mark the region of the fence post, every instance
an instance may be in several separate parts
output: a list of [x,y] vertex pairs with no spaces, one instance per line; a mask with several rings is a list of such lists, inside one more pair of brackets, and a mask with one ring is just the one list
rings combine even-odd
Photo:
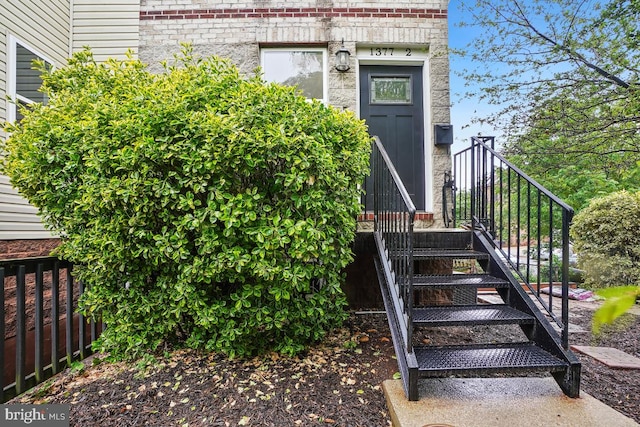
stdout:
[[25,298],[25,265],[19,265],[16,278],[16,352],[15,379],[16,395],[25,391],[25,371],[26,349],[26,321]]
[[51,306],[51,355],[52,373],[56,374],[60,371],[60,367],[58,351],[59,343],[59,285],[60,282],[59,277],[59,271],[60,269],[58,260],[53,265],[52,275],[51,294],[52,303]]
[[43,264],[39,262],[36,269],[35,288],[35,359],[35,366],[34,364],[36,381],[39,383],[44,380],[43,365],[44,339],[44,327],[43,304]]
[[74,316],[73,309],[73,278],[71,274],[70,267],[67,267],[66,272],[66,335],[65,339],[66,345],[67,366],[71,366],[73,359],[73,314]]
[[[5,275],[5,271],[4,267],[0,267],[0,281],[3,285],[3,290],[0,294],[0,359],[0,366],[4,367],[5,365],[5,322],[5,300],[4,291]],[[4,402],[4,368],[0,376],[0,392],[2,395],[2,402]]]

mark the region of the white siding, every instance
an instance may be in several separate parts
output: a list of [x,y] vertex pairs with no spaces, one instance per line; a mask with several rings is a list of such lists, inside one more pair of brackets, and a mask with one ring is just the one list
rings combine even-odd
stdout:
[[3,6],[0,10],[1,18],[5,30],[3,35],[5,39],[2,43],[6,43],[6,36],[10,34],[48,56],[58,66],[64,65],[69,54],[70,38],[70,0],[3,0]]
[[0,240],[27,239],[33,239],[52,238],[51,233],[45,230],[37,215],[37,209],[28,204],[26,200],[17,193],[15,189],[11,186],[7,177],[0,175]]
[[[15,37],[18,42],[23,43],[43,54],[58,67],[65,65],[70,51],[71,40],[70,27],[70,0],[3,0],[0,4],[0,123],[7,119],[7,107],[5,99],[7,92],[7,45],[9,36]],[[37,215],[37,210],[33,207],[12,188],[8,178],[0,175],[0,240],[50,238],[51,234],[42,225]],[[0,133],[0,138],[5,138],[4,133]]]
[[[44,55],[58,67],[64,66],[70,53],[88,46],[92,48],[96,60],[103,61],[110,57],[124,58],[126,51],[130,48],[137,56],[139,33],[139,0],[0,0],[0,124],[7,119],[6,95],[7,91],[7,42],[10,35]],[[37,210],[33,207],[13,189],[7,177],[0,175],[0,240],[50,238],[51,234],[43,228],[37,215]],[[5,138],[5,135],[0,126],[0,138]]]
[[137,57],[139,40],[139,19],[140,9],[139,0],[73,0],[73,51],[81,50],[86,46],[90,47],[97,61],[103,61],[110,57],[123,59],[130,48]]

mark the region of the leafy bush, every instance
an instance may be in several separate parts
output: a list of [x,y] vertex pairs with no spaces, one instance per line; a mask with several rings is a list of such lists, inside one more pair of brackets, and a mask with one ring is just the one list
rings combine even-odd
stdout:
[[87,315],[101,315],[108,326],[96,346],[116,357],[136,357],[167,342],[236,355],[248,355],[271,350],[293,355],[345,320],[345,299],[340,287],[343,268],[353,259],[350,247],[355,231],[355,218],[361,208],[359,186],[368,171],[370,140],[364,123],[350,114],[301,97],[294,89],[265,83],[259,77],[243,78],[232,64],[220,58],[195,58],[187,46],[161,74],[150,74],[142,63],[132,59],[96,64],[89,50],[74,55],[67,67],[43,75],[48,106],[35,105],[18,127],[8,126],[12,134],[6,145],[5,171],[14,184],[40,211],[46,224],[64,237],[58,254],[78,264],[75,275],[90,286],[80,305]]
[[575,242],[574,247],[578,254],[579,265],[585,272],[585,284],[594,287],[623,286],[640,284],[640,192],[633,192],[621,191],[591,201],[587,207],[575,216],[571,232]]

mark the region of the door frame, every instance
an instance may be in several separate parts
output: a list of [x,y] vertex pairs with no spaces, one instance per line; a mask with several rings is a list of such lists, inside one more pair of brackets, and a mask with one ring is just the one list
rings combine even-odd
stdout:
[[425,178],[424,189],[425,212],[434,212],[433,183],[433,145],[431,141],[431,127],[432,129],[430,90],[429,59],[428,49],[423,46],[416,48],[412,45],[389,44],[383,45],[375,45],[374,49],[381,46],[401,52],[405,49],[413,49],[412,57],[400,56],[379,56],[371,55],[372,44],[357,45],[356,52],[356,68],[355,72],[356,78],[356,115],[361,118],[360,105],[361,101],[360,92],[360,65],[396,66],[422,66],[423,108],[423,130],[424,174]]

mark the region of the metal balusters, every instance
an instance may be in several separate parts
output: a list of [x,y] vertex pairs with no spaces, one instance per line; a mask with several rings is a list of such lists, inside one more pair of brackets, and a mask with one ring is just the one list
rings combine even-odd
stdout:
[[[456,211],[455,220],[469,222],[473,230],[487,234],[504,259],[532,296],[547,312],[562,330],[564,345],[568,330],[569,250],[569,229],[573,215],[573,209],[495,151],[493,137],[473,137],[471,146],[454,156],[454,175],[456,192],[456,209],[464,207],[463,199],[469,196],[470,210],[460,209]],[[553,284],[558,280],[562,287],[562,313],[558,317],[554,312]],[[542,297],[541,292],[545,287],[549,288],[548,297]]]

